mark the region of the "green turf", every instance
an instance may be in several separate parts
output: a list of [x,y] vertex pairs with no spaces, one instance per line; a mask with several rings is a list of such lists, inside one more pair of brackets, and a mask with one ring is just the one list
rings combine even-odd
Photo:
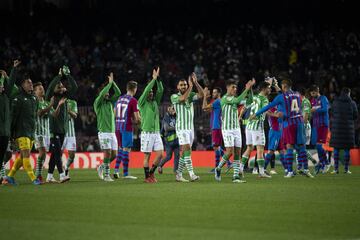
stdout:
[[141,169],[133,170],[134,175],[138,176],[140,180],[118,180],[112,184],[98,180],[95,170],[79,170],[71,172],[72,181],[68,183],[38,186],[32,186],[24,172],[19,172],[16,177],[20,186],[14,187],[6,186],[0,187],[0,239],[59,239],[63,240],[74,239],[242,239],[353,239],[360,238],[360,167],[351,167],[353,175],[321,175],[313,179],[297,176],[292,179],[284,179],[282,175],[275,176],[271,179],[258,179],[250,174],[246,174],[247,184],[232,184],[230,175],[224,175],[221,183],[215,182],[212,174],[207,173],[209,169],[196,169],[201,177],[200,182],[190,183],[176,183],[170,169],[166,169],[163,175],[158,176],[159,184],[144,184]]

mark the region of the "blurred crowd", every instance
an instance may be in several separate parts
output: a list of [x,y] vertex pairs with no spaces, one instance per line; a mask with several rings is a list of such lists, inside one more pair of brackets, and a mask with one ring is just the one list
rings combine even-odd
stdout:
[[[155,66],[161,66],[161,78],[165,85],[164,102],[169,102],[171,93],[176,92],[176,83],[179,78],[186,78],[192,71],[197,74],[201,84],[210,88],[217,86],[224,89],[226,81],[230,79],[237,80],[241,88],[247,80],[254,77],[259,81],[269,76],[289,75],[296,87],[309,86],[314,83],[319,85],[322,93],[328,97],[331,102],[343,86],[351,87],[353,100],[359,104],[360,90],[360,33],[345,28],[320,24],[288,24],[241,24],[236,28],[208,31],[191,28],[171,30],[158,29],[152,32],[129,32],[118,34],[107,31],[97,30],[85,37],[71,34],[63,30],[52,33],[45,31],[23,33],[21,38],[9,35],[0,40],[0,69],[9,70],[13,59],[20,58],[22,70],[30,73],[33,82],[42,81],[46,86],[57,73],[59,68],[64,64],[68,65],[79,86],[77,97],[78,104],[82,109],[77,124],[77,133],[79,137],[79,151],[99,150],[96,138],[96,117],[91,108],[99,85],[105,81],[106,74],[113,71],[123,93],[126,80],[134,80],[140,83],[138,96],[150,77],[151,69]],[[210,139],[207,132],[209,122],[204,114],[197,119],[197,149],[205,149],[209,147]],[[359,133],[359,121],[356,126]]]

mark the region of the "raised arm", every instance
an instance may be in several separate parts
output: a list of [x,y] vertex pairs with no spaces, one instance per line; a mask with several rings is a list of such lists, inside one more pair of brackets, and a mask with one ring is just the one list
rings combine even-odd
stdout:
[[121,92],[115,81],[114,82],[114,77],[112,71],[109,76],[110,77],[113,79],[112,82],[113,82],[112,87],[114,89],[114,93],[112,97],[111,95],[110,101],[113,103],[115,103],[120,96],[121,94]]
[[67,87],[68,91],[67,95],[71,98],[75,95],[78,89],[77,83],[76,83],[75,79],[71,76],[69,67],[65,65],[64,65],[62,69],[63,74],[64,74],[68,81],[69,86]]
[[108,93],[111,88],[113,84],[113,79],[110,78],[110,75],[108,79],[109,80],[108,84],[101,90],[99,94],[96,98],[94,102],[94,109],[95,109],[99,106],[100,102],[104,99],[105,95]]
[[203,91],[203,97],[204,95],[203,100],[202,109],[206,112],[208,112],[212,110],[212,104],[207,102],[208,97],[210,93],[207,87],[205,87]]
[[138,101],[138,104],[140,107],[144,105],[149,94],[149,93],[155,84],[156,80],[157,79],[152,79],[145,88]]
[[246,83],[245,90],[237,97],[223,97],[222,100],[222,104],[239,104],[244,100],[247,95],[249,91],[255,83],[255,79],[252,79]]
[[154,86],[159,74],[159,68],[155,69],[154,68],[152,75],[152,79],[147,85],[143,91],[143,92],[138,101],[138,104],[140,107],[144,105],[148,96],[150,92]]
[[54,94],[54,90],[56,85],[60,82],[62,75],[62,71],[60,67],[58,75],[54,77],[54,78],[50,83],[48,87],[46,92],[46,96],[45,99],[49,101]]
[[78,86],[74,78],[70,75],[67,76],[67,77],[69,85],[68,92],[68,96],[70,97],[74,97],[78,89]]
[[198,81],[197,77],[195,73],[192,73],[191,77],[194,84],[197,90],[197,95],[200,100],[203,96],[204,98],[204,93],[203,95],[204,90],[198,82]]
[[3,87],[5,87],[5,91],[10,95],[13,88],[15,84],[17,73],[17,68],[18,66],[21,62],[19,60],[15,60],[13,63],[13,67],[10,73],[10,77],[8,79],[6,86]]
[[250,106],[253,102],[253,92],[251,88],[249,93],[248,91],[248,94],[246,98],[245,104],[246,106]]
[[275,88],[276,92],[279,92],[277,93],[281,92],[281,88],[278,86],[278,82],[276,78],[273,78],[273,84],[274,82],[273,87]]
[[160,105],[162,97],[164,92],[164,88],[161,80],[157,79],[156,83],[157,85],[157,91],[155,97],[155,99],[158,105]]
[[15,85],[17,71],[17,67],[21,62],[17,60],[15,60],[13,64],[13,68],[12,68],[10,73],[10,77],[9,78],[5,70],[0,70],[0,73],[4,80],[4,90],[7,95],[10,96],[13,88]]
[[192,91],[193,87],[193,84],[191,76],[189,76],[188,81],[188,88],[185,93],[178,98],[179,102],[183,102],[187,100],[189,96]]
[[256,117],[262,114],[272,108],[280,104],[282,97],[281,95],[278,95],[273,101],[264,107],[259,110],[255,114]]
[[237,104],[241,104],[239,103],[242,102],[248,94],[248,93],[251,89],[251,93],[249,96],[252,102],[253,93],[252,95],[252,86],[255,85],[256,81],[253,77],[252,80],[250,80],[246,83],[245,88],[245,90],[240,94],[241,95],[235,98],[237,100],[235,100]]
[[11,92],[15,84],[17,69],[15,67],[11,70],[10,75],[10,77],[6,79],[6,84],[4,84],[5,92],[9,95]]
[[15,96],[19,94],[19,89],[17,85],[13,85],[13,88],[11,89],[10,98],[14,98]]

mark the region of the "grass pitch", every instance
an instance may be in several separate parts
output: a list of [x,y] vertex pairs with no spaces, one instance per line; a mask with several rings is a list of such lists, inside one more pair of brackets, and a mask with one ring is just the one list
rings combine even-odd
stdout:
[[201,177],[201,181],[192,183],[176,183],[170,169],[165,169],[163,175],[157,175],[159,183],[155,184],[144,184],[142,169],[130,169],[134,176],[138,176],[139,180],[126,180],[120,179],[112,183],[99,181],[95,170],[73,170],[70,174],[72,178],[70,183],[32,186],[24,172],[17,172],[16,179],[19,185],[15,187],[7,186],[0,187],[0,221],[1,239],[39,239],[56,240],[83,239],[87,240],[96,239],[360,239],[360,167],[351,167],[352,175],[339,174],[335,176],[330,174],[320,175],[313,179],[297,176],[292,179],[284,179],[282,174],[276,175],[271,179],[258,179],[252,174],[246,174],[247,184],[232,184],[230,174],[224,175],[221,183],[215,182],[214,178],[207,168],[199,168],[195,170]]

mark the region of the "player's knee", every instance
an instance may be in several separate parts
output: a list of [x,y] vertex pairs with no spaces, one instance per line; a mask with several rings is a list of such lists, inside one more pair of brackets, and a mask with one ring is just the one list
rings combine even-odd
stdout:
[[39,152],[39,158],[43,159],[46,158],[46,152]]
[[253,149],[253,145],[248,145],[245,151],[246,154],[249,154]]
[[257,148],[257,156],[263,156],[264,150],[263,148],[259,148],[258,150]]
[[24,149],[26,150],[21,150],[21,157],[24,158],[29,158],[30,156],[30,150],[28,149]]
[[163,150],[160,150],[156,152],[156,154],[157,158],[161,158],[163,156],[164,152]]
[[108,149],[106,149],[102,152],[104,152],[104,158],[110,158],[111,156],[111,151]]
[[146,152],[145,154],[144,152],[144,164],[145,162],[148,163],[149,162],[150,156],[151,153]]
[[115,158],[117,154],[117,150],[112,150],[111,153],[111,158]]
[[184,145],[183,149],[185,150],[183,151],[187,151],[191,150],[190,145]]
[[28,158],[24,158],[23,161],[23,166],[25,170],[31,169],[30,159]]
[[234,153],[234,149],[233,148],[229,148],[227,149],[226,150],[226,154],[230,156],[229,157],[233,155]]

